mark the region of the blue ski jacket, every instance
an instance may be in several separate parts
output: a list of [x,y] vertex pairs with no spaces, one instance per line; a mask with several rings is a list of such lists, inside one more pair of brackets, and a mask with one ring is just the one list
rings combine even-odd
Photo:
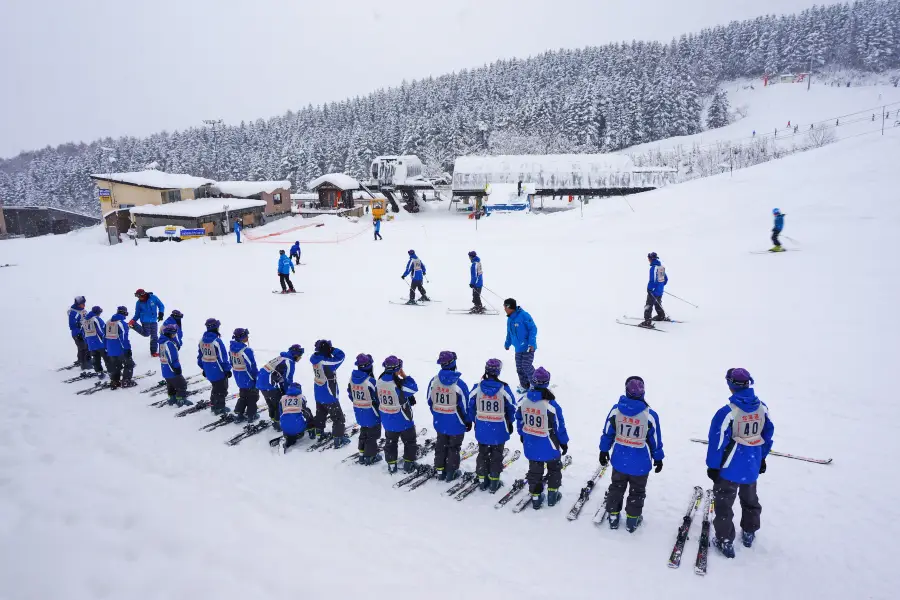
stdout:
[[393,432],[402,432],[414,426],[412,407],[415,401],[413,396],[418,390],[417,384],[412,377],[400,378],[395,378],[395,374],[386,372],[381,375],[376,382],[376,387],[380,404],[379,408],[384,429]]
[[497,379],[483,379],[473,387],[469,396],[468,405],[468,418],[474,425],[476,440],[479,444],[494,445],[505,443],[510,439],[510,435],[516,418],[516,405],[514,395],[508,384]]
[[352,403],[357,423],[362,427],[372,427],[381,423],[375,377],[366,372],[354,369],[351,374],[351,378],[347,388],[348,395]]
[[476,256],[471,260],[470,271],[470,285],[474,285],[477,289],[483,287],[483,272],[480,258]]
[[166,380],[182,373],[182,368],[179,357],[178,346],[173,339],[164,336],[159,338],[159,355],[162,375]]
[[82,319],[88,312],[84,309],[80,309],[74,304],[67,310],[69,328],[72,336],[75,337],[83,335],[82,327],[81,323]]
[[231,340],[229,348],[230,356],[230,360],[235,380],[239,389],[255,389],[257,378],[259,373],[252,348],[242,342],[235,340]]
[[159,315],[165,312],[165,307],[162,301],[150,291],[148,300],[144,301],[138,300],[135,305],[135,310],[133,314],[133,319],[142,323],[157,323]]
[[623,395],[610,411],[606,419],[603,433],[600,440],[600,450],[611,453],[611,464],[616,471],[635,476],[645,476],[651,471],[653,461],[664,459],[663,445],[658,415],[654,410],[650,409],[646,401],[629,398]]
[[296,436],[302,434],[306,429],[308,425],[306,416],[310,414],[307,405],[306,399],[299,384],[294,383],[288,386],[285,396],[281,397],[279,404],[279,423],[284,435]]
[[82,319],[82,329],[84,333],[84,339],[87,344],[88,349],[91,351],[101,350],[105,349],[105,343],[104,339],[105,333],[105,321],[93,312],[88,312]]
[[469,390],[460,373],[453,370],[441,369],[438,374],[430,382],[427,390],[428,404],[432,411],[434,428],[437,433],[448,435],[458,435],[466,433],[466,425],[470,422],[466,406]]
[[320,404],[330,404],[339,402],[339,393],[336,378],[336,372],[345,360],[345,352],[338,348],[333,348],[331,357],[315,352],[309,357],[313,368],[314,382],[314,397],[316,402]]
[[120,356],[124,354],[126,350],[131,350],[129,338],[129,329],[125,321],[126,317],[120,314],[114,314],[106,325],[105,330],[105,347],[106,351],[109,356]]
[[218,381],[226,377],[225,373],[231,371],[232,367],[224,343],[217,332],[209,331],[204,333],[198,346],[197,365],[202,369],[207,380],[211,382]]
[[537,350],[536,336],[538,330],[530,314],[518,307],[515,312],[507,316],[507,333],[505,343],[505,348],[514,347],[516,352],[526,352],[529,346]]
[[380,219],[376,219],[374,222],[374,228],[375,232],[380,232],[381,225],[381,221]]
[[651,293],[656,297],[661,297],[664,293],[664,288],[668,281],[668,279],[665,268],[657,258],[651,262],[649,273],[649,279],[647,289],[647,291]]
[[240,221],[236,220],[233,224],[233,231],[236,233],[240,233],[242,229],[242,225]]
[[717,411],[710,425],[706,463],[707,467],[720,470],[720,477],[737,484],[748,484],[757,481],[762,460],[767,456],[773,444],[774,424],[769,416],[767,406],[756,397],[752,387],[735,391],[730,398],[730,403]]
[[569,440],[561,408],[556,401],[554,395],[547,388],[537,388],[529,391],[521,399],[516,411],[516,420],[518,432],[522,437],[525,457],[529,460],[546,462],[559,459],[561,455],[560,444],[568,444]]
[[417,255],[413,254],[409,259],[405,270],[402,276],[404,278],[409,275],[412,275],[412,281],[422,281],[427,272],[424,262],[419,259]]
[[276,357],[267,362],[259,371],[256,383],[257,390],[265,391],[275,390],[277,388],[283,391],[293,382],[295,371],[295,362],[292,356],[289,352],[282,352]]
[[297,242],[292,245],[290,249],[289,254],[291,257],[295,256],[300,257],[301,255],[301,251],[299,242]]
[[178,329],[175,338],[176,343],[179,349],[181,349],[183,342],[183,333],[180,321],[170,316],[162,322],[164,326],[171,324],[175,325]]
[[278,265],[278,270],[279,274],[287,274],[294,271],[293,265],[289,256],[285,255],[280,255]]
[[775,216],[774,221],[774,225],[773,229],[780,232],[783,228],[784,224],[784,214],[780,214]]

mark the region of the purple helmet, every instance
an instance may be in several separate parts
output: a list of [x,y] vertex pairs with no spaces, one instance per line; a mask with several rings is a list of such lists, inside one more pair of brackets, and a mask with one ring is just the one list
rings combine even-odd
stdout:
[[413,256],[415,255],[415,251],[414,249],[410,249],[409,251],[408,249],[408,255]]
[[498,359],[492,358],[487,361],[485,365],[485,373],[489,375],[495,376],[499,376],[502,370],[502,361]]
[[170,315],[173,318],[178,319],[182,319],[184,315],[183,314],[180,310],[176,309],[173,309]]
[[532,379],[532,384],[536,387],[540,388],[548,386],[550,381],[551,375],[545,368],[541,367],[535,370]]
[[218,331],[221,324],[220,321],[214,318],[208,318],[205,322],[205,326],[208,331]]
[[362,353],[357,355],[355,362],[356,368],[365,369],[371,369],[373,363],[373,359],[371,355]]
[[301,345],[297,344],[294,344],[289,347],[288,352],[291,356],[298,360],[302,357],[305,351]]
[[393,355],[389,355],[383,362],[382,365],[386,371],[394,371],[402,369],[403,361],[399,358]]
[[167,324],[162,327],[161,332],[163,336],[170,337],[177,335],[178,331],[177,325],[173,324]]
[[93,306],[91,310],[91,312],[97,315],[101,314],[103,311],[101,307],[99,306]]
[[117,309],[117,314],[128,316],[129,312],[128,308],[125,306],[118,306]]
[[730,388],[741,389],[747,388],[754,384],[754,380],[748,371],[743,368],[732,368],[727,371],[726,376],[726,381]]
[[248,338],[250,333],[248,329],[244,328],[236,328],[233,332],[233,339],[239,341]]
[[473,250],[468,252],[468,256],[471,258],[475,258],[477,255],[476,251]]
[[648,259],[653,260],[659,259],[658,258],[658,254],[655,252],[650,252],[648,255]]
[[456,353],[452,351],[441,351],[437,360],[437,364],[441,365],[444,368],[448,369],[455,366],[456,361],[457,357]]
[[642,399],[645,393],[644,380],[638,376],[631,376],[626,380],[625,387],[625,392],[627,397],[633,399]]

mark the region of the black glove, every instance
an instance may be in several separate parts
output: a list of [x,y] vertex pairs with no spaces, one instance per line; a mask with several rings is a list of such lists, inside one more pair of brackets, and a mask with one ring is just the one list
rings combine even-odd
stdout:
[[718,481],[719,477],[719,469],[708,468],[707,470],[707,474],[708,478],[714,482],[714,483]]
[[663,461],[661,460],[655,460],[653,464],[654,464],[655,469],[654,470],[655,473],[660,473],[663,468]]
[[562,444],[561,442],[560,447],[561,451],[561,455],[566,455],[568,450],[568,445],[566,444]]
[[520,434],[519,436],[520,440],[520,444],[521,442],[524,446],[524,436]]
[[161,312],[159,312],[158,315],[158,322],[160,322],[163,320],[164,316],[165,315]]
[[766,460],[764,457],[761,462],[759,473],[761,474],[765,473],[767,469]]
[[207,378],[205,371],[206,370],[201,370],[200,374],[204,379],[208,379]]
[[173,367],[172,370],[176,375],[181,375],[182,373],[182,369]]
[[465,425],[466,430],[467,432],[471,431],[473,425],[471,422],[467,422]]
[[225,375],[226,379],[230,379],[232,376],[233,375],[231,371],[225,371]]
[[401,276],[401,279],[405,280],[405,276]]
[[411,406],[415,406],[416,405],[416,401],[414,397],[412,395],[408,400],[408,404]]
[[512,423],[507,423],[507,431],[510,436],[513,432],[513,428],[514,430]]
[[602,466],[606,466],[609,462],[609,452],[607,451],[601,451],[599,455],[599,461],[601,465]]
[[73,336],[72,337],[77,340],[83,340],[83,334],[81,333],[77,333],[79,334],[73,334]]
[[470,282],[469,287],[473,289],[475,288],[474,284],[471,284]]

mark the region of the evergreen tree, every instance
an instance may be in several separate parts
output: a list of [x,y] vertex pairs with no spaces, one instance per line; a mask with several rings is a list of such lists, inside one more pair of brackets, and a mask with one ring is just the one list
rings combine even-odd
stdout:
[[708,110],[707,119],[707,128],[712,129],[722,127],[728,124],[729,120],[728,114],[729,108],[729,104],[727,94],[724,90],[717,90],[713,96]]

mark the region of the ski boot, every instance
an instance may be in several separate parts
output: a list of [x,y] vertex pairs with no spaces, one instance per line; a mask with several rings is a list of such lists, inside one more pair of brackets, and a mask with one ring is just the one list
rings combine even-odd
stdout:
[[742,530],[741,535],[743,545],[748,548],[752,547],[752,545],[755,539],[755,532],[750,532]]
[[235,413],[233,422],[236,424],[240,424],[244,422],[246,419],[244,415]]
[[672,320],[667,316],[663,316],[657,315],[652,318],[652,321],[659,322],[668,322]]
[[224,415],[225,411],[223,407],[214,407],[210,409],[213,415],[219,416]]
[[631,516],[626,513],[626,530],[630,533],[634,533],[640,526],[642,522],[642,516]]
[[404,459],[403,469],[405,473],[410,474],[416,471],[417,466],[416,462]]
[[646,319],[637,326],[650,329],[655,329],[655,327],[650,319]]
[[461,476],[461,471],[457,469],[458,470],[446,470],[444,473],[444,481],[449,482],[453,481],[457,479]]
[[283,442],[283,452],[287,452],[288,448],[289,448],[296,444],[299,436],[293,435],[288,436],[286,435]]
[[404,304],[409,305],[415,305],[417,304],[416,301],[411,299],[412,300],[409,300]]
[[394,474],[398,472],[398,466],[396,461],[392,461],[394,462],[388,462],[388,471],[390,474]]
[[727,558],[735,558],[735,552],[732,541],[728,540],[721,540],[717,538],[713,538],[712,542],[715,547]]
[[618,529],[620,524],[620,512],[609,512],[608,517],[609,528],[612,530]]
[[383,460],[383,454],[377,454],[374,456],[368,457],[364,456],[360,456],[359,464],[367,466],[373,465]]
[[185,398],[181,397],[177,397],[176,400],[176,405],[179,407],[186,407],[191,406],[195,403]]
[[489,477],[489,493],[494,494],[501,488],[503,484],[499,477],[495,477],[491,476],[493,477]]
[[122,385],[119,381],[111,381],[110,384],[110,389],[113,390],[119,389]]
[[282,429],[280,424],[280,420],[276,419],[272,419],[272,426],[275,431],[281,433]]
[[254,412],[255,413],[249,414],[245,417],[248,423],[252,423],[256,422],[260,418],[258,413]]
[[483,476],[479,476],[478,479],[479,484],[479,488],[483,491],[488,490],[490,485],[490,481],[488,477]]
[[106,374],[105,372],[100,372],[97,377],[99,378],[97,379],[101,382],[105,380],[107,375]]
[[350,444],[350,440],[349,436],[344,435],[335,437],[334,446],[335,449],[338,449]]
[[180,405],[177,398],[174,396],[169,396],[167,402],[168,405]]
[[562,497],[562,494],[557,490],[559,489],[554,489],[548,488],[548,495],[547,497],[548,507],[552,507],[556,505]]
[[439,468],[435,470],[437,474],[436,477],[438,481],[445,481],[446,479],[446,473],[444,469],[443,468]]
[[129,388],[137,386],[137,383],[132,379],[126,379],[121,382],[121,387],[124,388]]
[[318,435],[318,429],[314,428],[309,428],[307,431],[308,438],[311,439],[315,439]]
[[532,509],[536,510],[540,509],[543,503],[544,499],[544,493],[538,494],[532,494],[531,503],[532,501]]
[[780,246],[775,246],[768,251],[770,252],[783,252],[784,250],[784,248]]
[[421,302],[430,302],[431,300],[427,295],[423,295],[419,300]]

